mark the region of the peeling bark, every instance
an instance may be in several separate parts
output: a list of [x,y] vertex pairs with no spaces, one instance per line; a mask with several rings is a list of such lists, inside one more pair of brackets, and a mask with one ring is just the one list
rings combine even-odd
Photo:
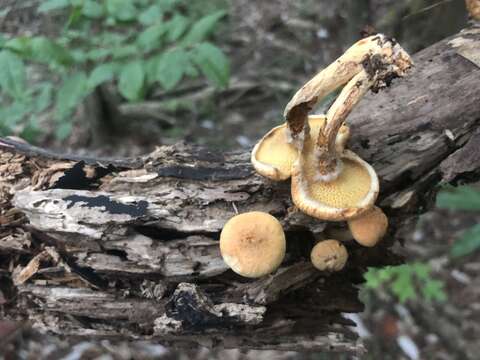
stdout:
[[[235,152],[223,154],[184,144],[160,148],[144,157],[118,160],[86,158],[53,153],[10,139],[0,139],[0,289],[8,300],[0,308],[7,318],[15,320],[29,319],[34,327],[55,334],[76,337],[92,336],[116,339],[153,339],[178,346],[195,345],[307,351],[317,350],[362,353],[364,348],[342,313],[363,311],[357,288],[367,267],[401,263],[402,259],[391,251],[391,245],[408,237],[420,212],[432,207],[432,199],[441,181],[479,180],[480,156],[477,144],[480,119],[480,68],[458,53],[452,42],[459,38],[480,43],[480,30],[472,28],[414,55],[416,66],[411,75],[380,94],[366,97],[347,121],[352,129],[351,148],[377,169],[381,182],[380,204],[390,218],[391,226],[385,242],[374,248],[363,248],[347,238],[345,244],[349,253],[349,261],[343,272],[332,274],[317,271],[309,263],[309,253],[316,240],[344,232],[345,224],[322,222],[304,215],[292,207],[289,182],[273,183],[255,174],[249,162],[249,153]],[[235,208],[240,212],[256,210],[269,212],[280,220],[287,234],[287,256],[281,268],[273,275],[254,280],[242,278],[227,269],[219,254],[218,237],[225,222],[235,214]]]

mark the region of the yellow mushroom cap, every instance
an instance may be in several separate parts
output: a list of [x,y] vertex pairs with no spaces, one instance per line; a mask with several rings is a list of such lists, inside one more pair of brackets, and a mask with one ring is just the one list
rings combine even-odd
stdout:
[[381,209],[376,206],[364,214],[348,221],[348,225],[354,239],[360,244],[367,247],[373,247],[383,238],[386,233],[388,226],[388,219]]
[[[279,181],[288,179],[292,173],[292,167],[298,156],[298,151],[293,144],[289,144],[286,123],[272,129],[257,143],[252,151],[251,158],[251,162],[258,173],[273,180]],[[321,129],[324,125],[326,119],[325,115],[310,115],[308,119],[309,121],[310,133],[309,137],[316,139]],[[343,125],[339,132],[337,140],[338,151],[343,150],[350,134],[349,129],[346,125]]]
[[328,182],[316,180],[316,167],[317,161],[315,153],[307,150],[304,157],[295,164],[292,176],[292,198],[295,205],[303,212],[313,217],[325,220],[336,221],[343,221],[360,215],[372,207],[378,195],[379,189],[378,178],[374,169],[357,155],[346,149],[341,156],[341,171],[335,179]]
[[286,245],[285,235],[282,226],[276,218],[267,213],[255,211],[237,215],[230,219],[225,225],[220,236],[220,250],[224,261],[233,271],[240,275],[251,278],[256,278],[269,274],[279,267],[285,255]]
[[331,239],[329,240],[321,241],[314,246],[311,252],[311,261],[314,267],[322,271],[340,271],[344,267],[346,263],[348,258],[348,254],[346,248],[340,242],[336,240]]

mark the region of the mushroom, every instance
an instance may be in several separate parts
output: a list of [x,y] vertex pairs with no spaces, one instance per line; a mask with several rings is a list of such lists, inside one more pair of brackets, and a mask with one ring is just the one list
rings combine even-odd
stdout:
[[314,246],[311,252],[311,261],[314,267],[322,271],[340,271],[344,267],[346,263],[348,258],[348,254],[345,246],[336,240],[330,239],[328,240],[320,241]]
[[[256,144],[252,151],[251,158],[251,162],[258,173],[273,180],[279,181],[288,179],[291,176],[293,163],[298,159],[298,151],[293,144],[287,142],[287,124],[283,124],[272,129]],[[311,136],[317,138],[321,128],[325,125],[326,115],[309,115],[308,120]],[[346,125],[342,125],[338,133],[336,143],[338,152],[342,152],[348,140],[350,132]]]
[[[337,221],[346,220],[359,215],[372,207],[377,197],[379,189],[378,178],[373,168],[354,153],[345,149],[350,132],[344,121],[363,95],[371,88],[375,91],[388,84],[395,77],[403,76],[412,63],[408,54],[393,40],[378,34],[358,41],[339,58],[304,85],[293,97],[287,105],[285,111],[286,124],[276,127],[266,134],[254,148],[251,155],[252,164],[259,173],[274,180],[285,180],[292,176],[292,197],[295,204],[301,211],[320,219]],[[317,101],[342,85],[346,85],[326,115],[307,115]]]
[[286,245],[285,235],[280,223],[276,218],[265,212],[254,211],[237,215],[233,217],[227,222],[222,230],[220,237],[220,250],[224,261],[233,271],[240,275],[251,278],[256,278],[269,274],[279,267],[285,255]]
[[[379,183],[375,170],[366,162],[353,152],[338,146],[338,134],[346,118],[365,93],[370,89],[376,90],[388,83],[392,78],[402,76],[412,64],[408,55],[400,46],[382,35],[377,35],[363,40],[370,42],[374,41],[376,46],[370,47],[368,53],[364,53],[360,69],[347,83],[327,113],[325,125],[320,129],[318,135],[308,132],[308,126],[298,125],[304,121],[306,114],[318,99],[333,88],[333,82],[324,73],[333,76],[332,67],[340,72],[338,78],[339,83],[346,79],[345,72],[351,73],[358,70],[355,62],[347,62],[348,57],[358,58],[358,52],[354,52],[354,56],[350,54],[355,45],[338,60],[312,79],[295,95],[286,107],[287,127],[287,134],[290,133],[294,144],[299,150],[299,155],[292,168],[292,198],[295,205],[306,214],[320,219],[336,221],[347,220],[360,215],[372,207],[378,195]],[[298,139],[305,138],[299,146]]]
[[386,233],[388,226],[388,218],[379,207],[374,206],[373,208],[364,214],[348,221],[348,225],[354,239],[360,244],[367,247],[373,247],[383,238]]

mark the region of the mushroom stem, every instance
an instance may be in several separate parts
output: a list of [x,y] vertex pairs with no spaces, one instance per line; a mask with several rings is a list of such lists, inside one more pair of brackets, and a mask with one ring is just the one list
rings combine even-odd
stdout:
[[341,170],[341,161],[337,152],[336,139],[339,130],[347,117],[366,92],[373,86],[376,76],[370,77],[364,69],[349,81],[328,111],[327,114],[327,121],[325,127],[321,130],[317,139],[316,150],[316,155],[318,159],[318,166],[316,180],[328,182],[337,178]]
[[412,66],[412,61],[406,52],[397,43],[391,52],[385,52],[384,56],[377,54],[373,55],[367,54],[362,62],[363,69],[349,81],[328,111],[327,116],[326,124],[319,134],[315,149],[318,160],[317,174],[315,180],[320,181],[329,182],[336,179],[342,170],[342,166],[339,154],[337,152],[336,139],[338,131],[352,110],[370,88],[376,93],[380,88],[387,86],[393,78],[403,76],[406,70]]
[[[287,123],[287,140],[300,150],[303,148],[304,139],[309,133],[307,117],[309,113],[318,101],[330,93],[349,82],[353,77],[362,71],[365,67],[365,60],[368,55],[370,59],[376,56],[381,57],[403,59],[403,63],[399,64],[398,68],[404,70],[411,66],[411,60],[401,47],[393,40],[382,34],[378,34],[363,39],[359,41],[352,46],[340,57],[320,72],[305,84],[292,98],[287,105],[284,113]],[[368,74],[370,69],[366,69]]]

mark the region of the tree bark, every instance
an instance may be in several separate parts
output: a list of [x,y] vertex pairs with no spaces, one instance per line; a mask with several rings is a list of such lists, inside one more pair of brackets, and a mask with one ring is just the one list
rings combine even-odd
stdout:
[[[399,264],[403,259],[392,251],[392,246],[408,238],[415,225],[418,214],[431,208],[438,185],[444,182],[474,181],[479,179],[480,151],[480,69],[477,62],[480,51],[480,29],[472,28],[423,50],[414,56],[415,67],[411,74],[378,95],[368,95],[348,119],[352,131],[351,148],[375,167],[381,181],[379,204],[390,217],[390,229],[384,241],[375,248],[364,248],[349,240],[344,223],[327,223],[306,216],[291,206],[289,182],[273,183],[255,174],[249,162],[249,152],[221,153],[186,144],[158,148],[153,152],[140,158],[112,160],[56,154],[10,139],[0,139],[0,290],[8,300],[0,306],[7,318],[14,320],[28,319],[37,328],[62,336],[160,340],[163,344],[307,351],[319,350],[363,353],[363,345],[342,313],[362,311],[363,306],[358,297],[358,286],[367,267]],[[279,270],[272,275],[254,280],[242,278],[230,271],[222,261],[218,246],[219,233],[227,220],[236,213],[254,210],[268,211],[280,220],[287,234],[287,257]],[[349,256],[347,267],[339,273],[331,274],[317,271],[309,263],[309,253],[316,240],[333,236],[345,238]]]

